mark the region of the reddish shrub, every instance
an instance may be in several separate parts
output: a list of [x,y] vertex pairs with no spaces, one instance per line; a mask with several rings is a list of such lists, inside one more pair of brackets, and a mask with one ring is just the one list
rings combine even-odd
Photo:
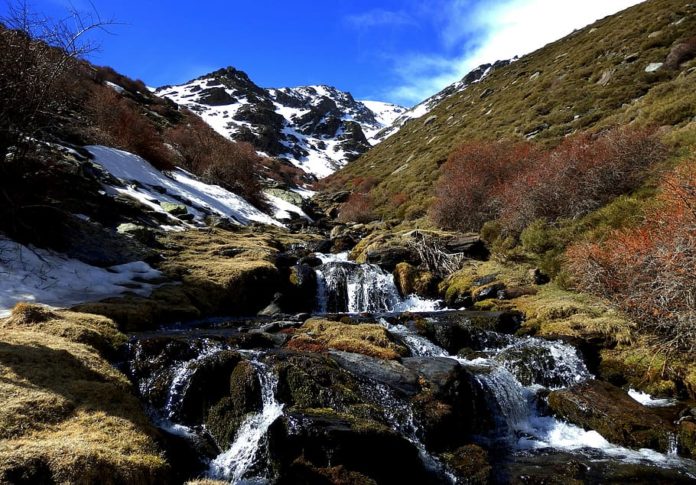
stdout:
[[646,215],[645,222],[638,228],[614,232],[607,240],[600,243],[580,243],[567,250],[569,266],[580,288],[612,299],[625,311],[635,318],[645,329],[661,337],[669,348],[693,352],[696,348],[696,160],[690,165],[669,175],[662,185],[660,204]]
[[508,231],[519,232],[531,221],[539,219],[554,221],[560,218],[576,218],[600,207],[619,195],[629,192],[639,186],[646,176],[646,169],[665,157],[666,150],[651,130],[632,128],[622,128],[610,131],[599,137],[582,134],[567,138],[560,146],[548,152],[535,163],[527,165],[502,187],[500,220]]
[[108,87],[95,85],[87,104],[88,111],[92,120],[102,133],[107,136],[107,142],[125,150],[138,154],[160,170],[170,170],[174,168],[174,155],[163,143],[161,136],[151,122],[141,113],[135,103],[127,99]]
[[189,113],[186,118],[187,123],[172,129],[166,133],[166,137],[177,149],[183,157],[182,165],[189,170],[207,181],[221,186],[241,196],[258,207],[262,207],[265,203],[262,195],[259,177],[261,159],[251,144],[229,141],[217,133],[198,117]]
[[436,185],[436,200],[432,206],[430,214],[435,223],[444,228],[462,230],[477,230],[487,221],[497,217],[501,208],[504,187],[515,173],[524,171],[526,167],[536,162],[541,156],[540,151],[530,143],[490,142],[475,142],[464,144],[452,153],[442,169],[442,174]]
[[554,149],[544,151],[529,143],[469,143],[455,151],[444,166],[436,187],[437,198],[432,208],[431,217],[441,227],[463,230],[479,230],[486,221],[498,218],[507,232],[518,233],[533,220],[555,221],[561,218],[576,218],[600,207],[617,196],[637,188],[645,177],[647,168],[665,157],[666,151],[652,131],[633,128],[614,129],[599,137],[583,134],[570,137]]
[[358,193],[353,193],[345,203],[341,207],[338,218],[340,222],[346,222],[365,223],[370,222],[376,219],[373,209],[373,203],[371,198],[368,194]]

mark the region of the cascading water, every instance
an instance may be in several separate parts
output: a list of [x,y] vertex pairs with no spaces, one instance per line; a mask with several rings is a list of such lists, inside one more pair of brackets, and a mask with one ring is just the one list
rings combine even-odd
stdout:
[[[413,355],[429,357],[450,357],[473,372],[477,381],[499,413],[498,426],[499,437],[515,451],[532,450],[552,450],[572,452],[593,451],[593,458],[616,459],[631,463],[640,463],[680,469],[693,478],[695,469],[693,462],[676,457],[676,440],[669,453],[664,454],[648,449],[634,450],[611,444],[596,431],[584,429],[541,414],[537,406],[538,392],[543,389],[560,389],[593,378],[573,347],[558,341],[548,341],[540,339],[511,337],[509,343],[501,347],[480,349],[486,356],[469,360],[456,356],[451,356],[443,349],[403,325],[393,325],[382,319],[382,325],[405,344]],[[519,358],[519,351],[531,349],[533,357],[529,363]],[[532,366],[536,372],[528,373]],[[520,382],[520,378],[527,383]]]
[[348,261],[346,252],[338,255],[318,255],[323,263],[316,271],[318,284],[317,301],[317,309],[319,313],[399,312],[408,311],[434,311],[438,309],[439,302],[432,300],[426,300],[413,295],[402,298],[394,282],[393,276],[374,264],[358,264]]
[[229,481],[236,484],[244,480],[248,483],[260,483],[265,481],[265,477],[245,477],[256,462],[267,433],[268,429],[275,420],[282,415],[283,405],[276,400],[275,395],[278,382],[277,376],[264,364],[257,360],[249,361],[256,369],[261,385],[262,408],[260,412],[248,416],[240,427],[234,440],[229,449],[210,462],[209,475],[214,478]]

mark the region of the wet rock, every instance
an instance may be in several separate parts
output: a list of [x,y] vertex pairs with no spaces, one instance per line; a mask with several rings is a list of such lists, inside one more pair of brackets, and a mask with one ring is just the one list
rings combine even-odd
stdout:
[[359,354],[337,351],[331,351],[330,354],[339,365],[351,373],[358,376],[384,384],[404,395],[415,395],[419,390],[418,378],[415,372],[398,362],[390,360],[384,360]]
[[453,359],[444,357],[414,357],[402,359],[404,366],[414,371],[419,377],[423,391],[413,399],[414,408],[418,411],[423,439],[428,446],[436,450],[452,449],[466,443],[467,438],[474,433],[486,433],[495,427],[495,420],[485,394],[472,373]]
[[262,409],[261,389],[259,380],[253,365],[247,361],[241,361],[235,367],[229,379],[229,396],[224,396],[208,411],[205,422],[207,429],[222,449],[227,448],[233,441],[238,430],[248,413],[258,412]]
[[442,459],[457,476],[465,481],[465,483],[473,485],[484,485],[490,483],[490,479],[492,468],[488,459],[488,453],[480,447],[474,444],[470,444],[459,448],[451,452],[442,454]]
[[231,351],[220,351],[196,363],[188,380],[182,391],[178,416],[184,424],[196,424],[202,422],[209,409],[222,398],[230,394],[230,378],[233,371],[242,358],[238,353]]
[[285,299],[284,309],[294,313],[299,312],[310,312],[316,305],[315,303],[317,291],[317,276],[315,271],[312,267],[305,265],[297,265],[290,268],[289,280],[290,286]]
[[308,266],[312,268],[315,268],[323,264],[321,260],[321,259],[314,255],[309,255],[311,256],[306,256],[300,259],[298,263],[302,265]]
[[279,377],[277,393],[277,398],[288,406],[292,406],[300,408],[330,408],[340,410],[346,410],[349,406],[360,402],[358,394],[359,383],[352,375],[345,371],[332,359],[326,355],[318,354],[287,352],[281,352],[274,355],[273,360],[273,365]]
[[379,483],[391,484],[408,483],[430,484],[437,483],[437,479],[427,472],[420,459],[416,447],[390,428],[370,420],[361,420],[327,410],[322,412],[316,411],[309,411],[302,413],[291,413],[275,422],[269,431],[269,451],[274,464],[279,470],[284,483],[300,483],[293,473],[298,471],[290,466],[301,457],[303,461],[319,468],[341,466],[350,471],[359,473]]
[[664,452],[669,449],[669,435],[675,431],[672,424],[630,398],[623,390],[603,381],[591,380],[568,389],[550,392],[548,399],[549,408],[558,416],[587,429],[594,429],[611,442],[634,448],[649,448]]
[[437,296],[439,279],[429,271],[420,270],[408,263],[398,263],[394,271],[394,280],[398,290],[402,296],[407,296],[413,294],[428,298],[433,298]]
[[375,264],[390,272],[394,271],[396,267],[399,263],[405,262],[415,266],[420,265],[420,259],[416,252],[409,248],[405,247],[391,246],[393,247],[386,247],[369,250],[366,255],[366,263]]
[[556,388],[565,386],[573,382],[573,376],[577,375],[577,370],[564,368],[564,363],[558,361],[550,346],[542,345],[533,340],[520,342],[501,351],[494,359],[499,362],[514,375],[525,386],[536,384],[549,388]]
[[417,325],[418,332],[451,354],[457,354],[461,348],[470,348],[476,350],[503,345],[507,342],[505,336],[498,333],[512,333],[519,328],[521,321],[521,315],[515,312],[482,312],[465,311],[459,312],[446,313],[438,315],[437,319],[421,320]]

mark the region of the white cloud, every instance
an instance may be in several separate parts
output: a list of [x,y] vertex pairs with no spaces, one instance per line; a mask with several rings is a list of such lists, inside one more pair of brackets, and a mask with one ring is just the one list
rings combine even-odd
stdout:
[[473,3],[469,0],[446,0],[437,7],[436,20],[441,22],[439,40],[443,51],[453,53],[448,55],[415,53],[395,59],[395,72],[402,81],[389,90],[391,97],[406,103],[417,103],[459,79],[478,65],[529,53],[599,19],[641,2],[643,0],[514,0],[482,1]]
[[345,21],[351,26],[355,28],[368,28],[380,26],[403,26],[416,25],[415,19],[403,11],[392,11],[381,9],[374,9],[363,13],[346,17]]

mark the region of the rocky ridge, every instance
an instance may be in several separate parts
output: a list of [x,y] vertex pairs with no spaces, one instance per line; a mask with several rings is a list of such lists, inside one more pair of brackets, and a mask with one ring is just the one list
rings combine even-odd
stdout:
[[264,154],[286,160],[318,178],[325,177],[367,151],[377,140],[375,136],[406,109],[386,103],[356,101],[351,94],[326,85],[271,89],[260,88],[243,72],[229,66],[181,85],[160,87],[156,93],[194,111],[222,135],[237,141],[248,142]]

